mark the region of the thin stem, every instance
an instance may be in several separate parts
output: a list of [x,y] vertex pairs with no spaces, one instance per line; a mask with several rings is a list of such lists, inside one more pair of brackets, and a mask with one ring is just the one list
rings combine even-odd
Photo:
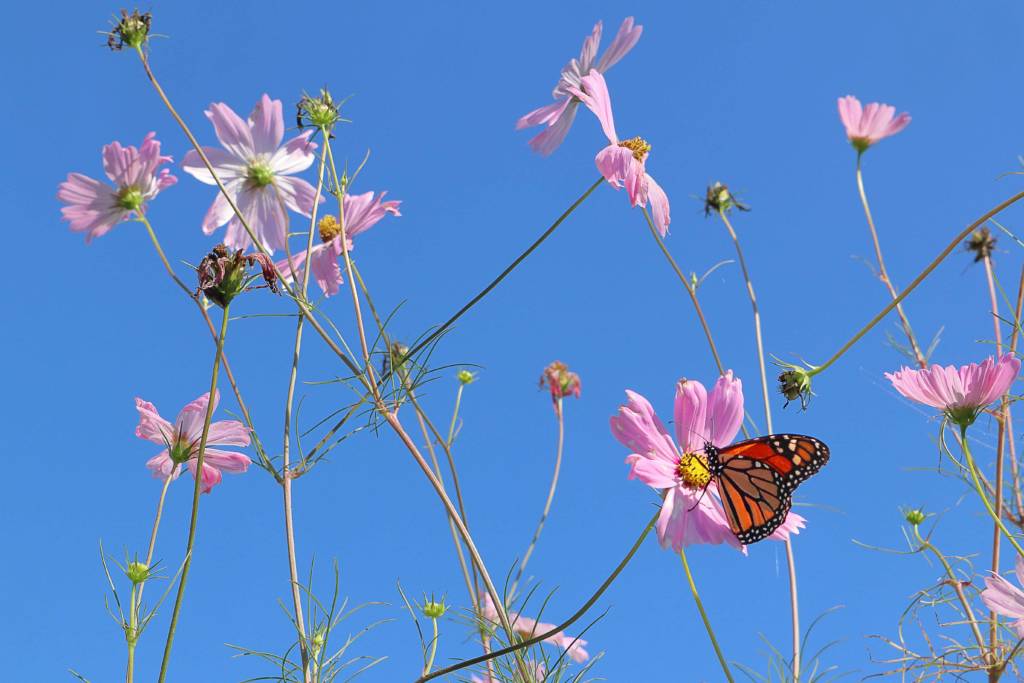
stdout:
[[966,435],[966,427],[961,425],[960,432],[960,444],[971,475],[976,490],[990,516],[1009,541],[1014,547],[1020,556],[1024,558],[1024,550],[1002,521],[1001,517],[996,512],[988,498],[981,483],[976,465],[970,451]]
[[447,437],[445,441],[449,448],[451,447],[453,442],[461,405],[461,399],[465,385],[460,381],[457,391],[452,416],[450,423]]
[[555,406],[558,428],[555,464],[547,498],[539,521],[536,530],[519,566],[509,594],[515,596],[519,582],[523,575],[528,562],[535,548],[541,534],[552,505],[559,477],[563,454],[564,440],[564,421],[563,400],[560,396],[556,402]]
[[[717,212],[734,245],[752,309],[755,331],[755,339],[759,365],[764,413],[767,433],[774,433],[773,423],[769,393],[760,313],[756,295],[738,236],[724,208],[720,207]],[[793,683],[799,683],[801,663],[801,647],[798,588],[792,539],[787,535],[784,540],[786,551],[790,597]]]
[[433,666],[436,654],[439,636],[437,618],[432,618],[433,637],[431,643],[429,656],[422,673],[425,675],[429,674]]
[[652,220],[645,206],[641,208],[651,233],[665,257],[688,293],[690,297],[706,337],[716,365],[720,374],[725,375],[725,369],[721,361],[708,324],[696,294],[696,288],[686,278],[670,253]]
[[[856,179],[860,197],[869,228],[878,265],[878,277],[890,293],[891,298],[896,299],[897,293],[886,268],[878,236],[869,206],[864,186],[861,165],[863,152],[858,152],[856,166]],[[916,361],[921,368],[926,367],[927,362],[922,353],[913,332],[908,319],[901,305],[897,303],[896,310],[900,319],[904,332],[907,337]]]
[[[994,481],[994,506],[997,514],[1001,519],[1003,512],[1003,496],[1004,456],[1007,396],[1002,396],[997,430],[996,463]],[[996,346],[997,357],[1002,357],[1002,332],[992,264],[990,256],[986,254],[983,259],[987,282],[994,328],[994,338]],[[991,571],[998,574],[1000,566],[1000,547],[1001,533],[998,525],[994,525],[993,533]],[[990,634],[991,656],[994,664],[996,657],[996,649],[999,641],[998,634],[999,620],[995,611],[991,611],[989,616],[990,622]]]
[[957,577],[950,564],[941,551],[927,540],[921,536],[918,524],[913,526],[914,533],[921,547],[931,552],[942,565],[948,578],[948,582],[952,586],[965,613],[966,617],[979,648],[979,651],[983,653],[985,649],[984,639],[980,630],[969,600],[964,592],[962,583]]
[[[156,510],[145,562],[147,568],[151,568],[154,553],[158,530],[162,517],[162,512],[167,492],[173,476],[174,470],[163,482]],[[137,598],[137,602],[140,606],[141,602],[145,581],[140,582]],[[174,465],[175,470],[179,465]]]
[[[1022,492],[1017,460],[1011,406],[1004,396],[1003,412],[1006,429],[1006,439],[1009,449],[1012,484],[1018,519],[1024,520],[1024,496]],[[1024,309],[1024,266],[1022,266],[1018,287],[1018,291],[1015,312],[1014,323],[1010,338],[1009,352],[1015,355],[1020,337],[1021,320]]]
[[973,230],[1018,201],[1024,198],[1024,190],[1014,195],[995,206],[970,224],[954,238],[922,272],[892,301],[846,342],[824,363],[807,371],[809,376],[813,376],[822,372],[832,365],[912,292]]
[[680,555],[683,566],[693,597],[722,669],[729,683],[735,683],[732,675],[718,642],[704,607],[697,588],[695,584],[691,570],[686,557],[685,550],[681,548]]
[[133,683],[134,678],[135,660],[135,652],[138,635],[138,612],[136,608],[138,596],[137,595],[137,585],[133,583],[130,595],[130,603],[129,628],[126,634],[127,646],[126,683]]
[[414,683],[421,683],[478,664],[489,661],[495,658],[529,647],[566,630],[586,613],[597,601],[611,585],[628,564],[639,549],[649,533],[656,523],[660,513],[660,509],[655,513],[625,556],[605,580],[584,604],[569,618],[546,632],[538,634],[509,646],[495,651],[485,656],[468,659],[419,678]]
[[202,492],[203,468],[206,448],[215,402],[214,397],[216,393],[222,353],[225,341],[229,317],[229,306],[225,306],[222,313],[222,320],[217,340],[215,357],[212,371],[207,404],[198,451],[196,456],[195,479],[188,536],[186,545],[185,558],[177,591],[158,679],[158,683],[163,683],[166,676],[178,618],[182,604],[190,568],[197,527],[200,497]]

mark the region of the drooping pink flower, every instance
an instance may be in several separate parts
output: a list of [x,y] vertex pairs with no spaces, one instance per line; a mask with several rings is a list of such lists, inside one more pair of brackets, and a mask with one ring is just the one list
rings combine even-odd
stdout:
[[870,103],[864,108],[856,97],[848,95],[838,99],[838,110],[848,138],[852,145],[860,152],[881,140],[902,131],[911,121],[910,115],[904,112],[896,116],[894,106],[880,103]]
[[[339,258],[343,253],[340,224],[336,216],[328,215],[319,221],[318,226],[321,242],[310,250],[311,275],[326,296],[336,295],[343,280]],[[348,239],[347,248],[350,252],[354,247],[353,238],[369,229],[387,215],[400,216],[400,200],[383,201],[387,191],[375,196],[373,191],[357,195],[346,194],[343,201],[345,230]],[[285,258],[275,265],[284,279],[290,282],[297,276],[301,282],[307,257],[306,249],[292,255],[291,260]]]
[[[563,632],[559,632],[543,640],[542,642],[554,645],[566,651],[567,655],[575,662],[580,663],[587,661],[589,654],[585,647],[588,641],[567,635]],[[514,612],[508,612],[507,616],[514,632],[526,640],[555,629],[556,625],[537,621],[520,615]],[[488,593],[481,592],[479,601],[481,612],[481,617],[488,622],[488,626],[494,629],[500,628],[500,620],[495,606]]]
[[[1011,618],[1016,620],[1011,625],[1018,637],[1024,638],[1024,591],[1011,584],[1008,580],[996,573],[992,574],[984,579],[986,587],[981,593],[982,602],[991,610],[1002,616]],[[1024,585],[1024,560],[1019,555],[1016,560],[1015,571],[1018,582]]]
[[[742,385],[729,371],[718,379],[710,395],[699,381],[683,380],[677,383],[674,411],[675,442],[647,400],[641,395],[627,390],[627,402],[610,421],[613,434],[619,442],[632,451],[625,460],[630,466],[629,476],[665,493],[661,512],[656,527],[662,546],[677,551],[688,545],[726,543],[745,552],[745,548],[732,532],[724,514],[715,482],[711,477],[704,449],[706,442],[720,448],[730,444],[741,427],[744,415]],[[780,540],[804,527],[806,521],[799,515],[790,511],[785,521],[769,538]]]
[[571,91],[596,115],[610,144],[599,152],[594,160],[603,177],[616,189],[626,187],[631,205],[635,207],[645,207],[650,203],[654,223],[662,237],[667,233],[670,221],[670,210],[668,196],[646,171],[645,163],[652,146],[640,136],[620,141],[615,130],[610,97],[604,77],[595,69],[582,78],[580,88],[572,87]]
[[[284,248],[288,222],[286,208],[308,217],[314,204],[315,190],[307,181],[291,176],[307,169],[313,163],[316,144],[308,141],[314,130],[308,130],[282,144],[284,129],[282,103],[264,94],[245,122],[225,103],[213,103],[206,113],[223,148],[203,147],[204,152],[227,191],[264,248],[270,252]],[[233,249],[246,249],[252,244],[249,236],[222,193],[218,193],[202,222],[203,233],[209,235],[227,222],[228,226],[223,242]],[[216,185],[214,178],[196,151],[187,152],[182,165],[183,169],[202,183]]]
[[[162,446],[164,450],[149,460],[146,465],[157,479],[176,479],[181,471],[180,465],[187,462],[188,469],[195,475],[203,425],[210,395],[206,393],[185,406],[172,424],[161,416],[154,405],[140,398],[135,399],[140,420],[136,428],[136,436]],[[245,472],[251,462],[250,458],[240,453],[212,448],[209,446],[248,446],[250,442],[249,432],[241,422],[234,420],[212,422],[209,428],[202,473],[202,491],[207,494],[222,480],[222,470],[234,473]],[[219,391],[214,394],[214,410],[219,402]]]
[[931,365],[923,369],[902,368],[894,373],[884,373],[896,390],[905,397],[943,411],[955,422],[963,426],[969,426],[984,408],[1006,393],[1020,373],[1021,360],[1008,352],[997,361],[991,356],[980,364],[973,363],[959,367]]
[[63,219],[68,221],[73,232],[85,232],[86,243],[107,233],[117,224],[143,213],[147,202],[153,198],[162,190],[176,183],[178,179],[167,169],[157,169],[161,165],[172,162],[172,157],[160,154],[160,142],[155,139],[155,132],[149,132],[138,149],[133,146],[123,147],[117,140],[103,147],[103,167],[113,186],[79,173],[71,173],[59,187],[57,198],[68,205],[61,209]]
[[578,59],[574,58],[565,66],[552,93],[555,102],[537,109],[521,117],[516,124],[516,130],[542,125],[547,127],[529,141],[531,148],[542,155],[549,155],[562,143],[572,124],[580,100],[571,89],[581,87],[581,79],[593,69],[603,73],[620,60],[635,46],[642,33],[642,26],[634,25],[634,17],[627,17],[623,22],[611,45],[599,59],[595,60],[602,33],[602,22],[598,21],[593,28],[592,34],[585,39]]

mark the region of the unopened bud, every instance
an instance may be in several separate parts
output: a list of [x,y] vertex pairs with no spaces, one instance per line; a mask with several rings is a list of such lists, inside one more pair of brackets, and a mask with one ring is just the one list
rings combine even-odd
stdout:
[[913,526],[917,526],[924,522],[926,518],[926,514],[920,509],[915,508],[904,511],[905,520]]
[[974,262],[979,262],[990,257],[994,251],[997,241],[988,227],[983,227],[972,232],[968,239],[963,243],[966,250],[975,254]]
[[125,574],[133,584],[139,584],[145,581],[149,578],[150,569],[148,565],[139,561],[130,561],[125,568]]
[[462,369],[458,371],[456,376],[458,381],[461,385],[467,385],[473,383],[477,378],[477,374],[469,370],[465,369]]
[[429,600],[425,600],[421,610],[424,616],[431,619],[439,619],[448,611],[443,599],[439,601]]
[[707,217],[713,212],[721,212],[725,213],[734,208],[744,211],[749,211],[750,207],[742,203],[733,195],[725,184],[717,181],[707,188],[704,205],[705,215]]

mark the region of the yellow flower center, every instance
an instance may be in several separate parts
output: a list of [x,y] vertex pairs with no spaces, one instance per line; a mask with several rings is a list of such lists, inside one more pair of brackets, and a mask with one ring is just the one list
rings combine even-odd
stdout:
[[645,139],[638,136],[619,142],[618,145],[632,151],[634,158],[638,161],[643,161],[646,156],[650,151],[652,147]]
[[702,489],[706,487],[710,481],[711,477],[710,468],[705,455],[696,453],[686,453],[681,458],[676,468],[677,474],[680,478],[684,486],[691,489]]
[[341,227],[336,217],[332,215],[326,215],[318,222],[318,227],[321,238],[324,243],[329,242],[339,235],[341,231]]

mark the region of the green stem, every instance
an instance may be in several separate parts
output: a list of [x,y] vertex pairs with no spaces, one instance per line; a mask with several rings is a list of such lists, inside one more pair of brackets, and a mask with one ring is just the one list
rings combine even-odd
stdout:
[[432,618],[433,636],[430,648],[429,657],[426,663],[423,671],[423,675],[429,674],[433,666],[436,654],[439,636],[438,624],[436,618]]
[[202,471],[211,422],[214,409],[221,358],[225,342],[229,316],[229,306],[225,306],[222,313],[222,320],[217,340],[215,357],[212,370],[208,400],[196,461],[193,496],[185,556],[175,600],[158,679],[158,683],[163,683],[166,677],[172,647],[190,568],[196,533],[199,509],[199,503],[202,490]]
[[966,435],[967,427],[962,425],[960,429],[961,437],[961,446],[976,490],[990,516],[1009,541],[1014,547],[1020,556],[1024,558],[1024,550],[1013,535],[1006,527],[998,513],[996,512],[988,498],[981,483],[979,474],[977,468],[969,448]]
[[639,549],[649,533],[656,523],[660,513],[660,508],[649,521],[642,532],[626,555],[605,580],[584,604],[569,618],[546,632],[535,635],[527,639],[521,640],[512,645],[492,652],[486,655],[472,658],[439,670],[417,679],[414,683],[421,683],[478,664],[524,649],[562,632],[568,628],[583,616],[597,601],[611,585],[628,564]]
[[449,448],[452,446],[459,413],[461,404],[461,400],[465,384],[460,382],[457,390],[452,417],[450,423],[446,442]]
[[1024,198],[1024,190],[1005,200],[988,211],[970,224],[953,239],[939,254],[909,285],[850,339],[845,343],[824,363],[808,370],[808,375],[813,376],[820,373],[832,365],[898,305],[965,239],[978,227],[1013,204]]
[[703,605],[690,568],[686,557],[685,550],[681,548],[680,555],[685,573],[695,602],[706,630],[708,634],[724,674],[729,683],[735,683]]
[[130,596],[130,620],[128,632],[126,633],[127,647],[126,683],[133,683],[134,677],[134,668],[135,652],[138,634],[138,610],[136,609],[137,595],[137,586],[133,583]]

